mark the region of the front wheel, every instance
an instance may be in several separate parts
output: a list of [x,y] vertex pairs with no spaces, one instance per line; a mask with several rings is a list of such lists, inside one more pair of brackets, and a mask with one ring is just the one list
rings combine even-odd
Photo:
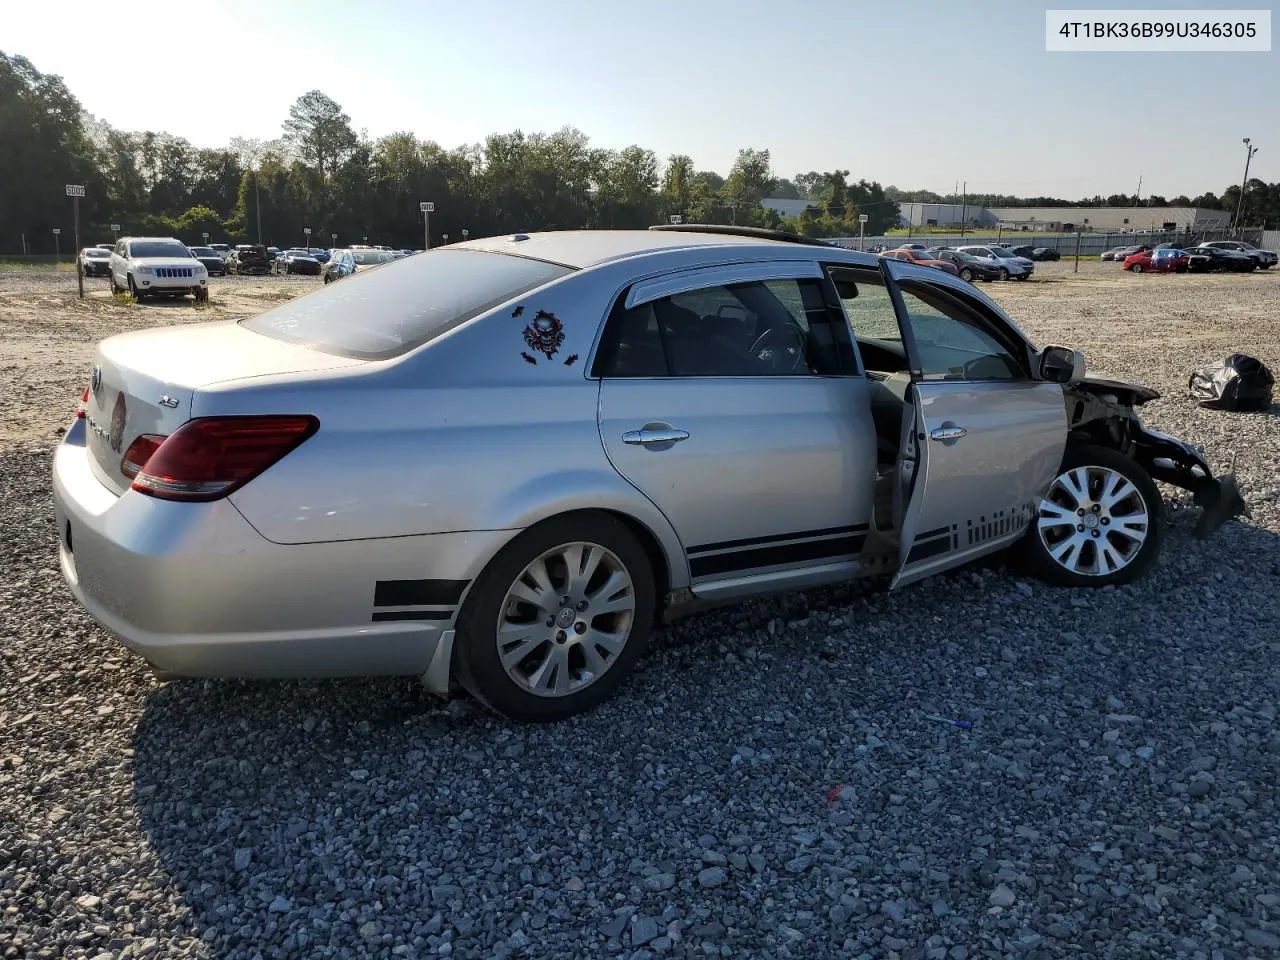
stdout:
[[1009,280],[1010,276],[1009,271],[1005,268],[1001,267],[999,271],[999,278],[1001,281],[1005,281]]
[[971,269],[966,268],[959,271],[959,278],[967,282],[972,282],[973,278],[973,273]]
[[1040,502],[1037,515],[1023,542],[1028,568],[1036,576],[1050,584],[1073,587],[1098,587],[1128,583],[1141,578],[1157,560],[1163,535],[1163,499],[1148,473],[1134,460],[1112,449],[1093,445],[1069,446],[1059,473]]
[[1134,264],[1130,267],[1128,269],[1135,273],[1139,273],[1143,272],[1143,268],[1141,264]]
[[502,716],[524,722],[558,720],[592,709],[615,692],[645,648],[655,609],[655,581],[647,554],[623,523],[606,514],[584,512],[552,519],[526,530],[500,551],[473,586],[459,615],[454,651],[458,680],[473,696]]

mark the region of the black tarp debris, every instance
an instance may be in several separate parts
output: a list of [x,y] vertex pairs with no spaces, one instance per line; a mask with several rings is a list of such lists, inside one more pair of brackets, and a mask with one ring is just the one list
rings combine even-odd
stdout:
[[1256,358],[1236,353],[1215,364],[1197,370],[1190,377],[1188,387],[1190,396],[1204,408],[1232,411],[1266,411],[1271,407],[1274,377],[1270,370]]

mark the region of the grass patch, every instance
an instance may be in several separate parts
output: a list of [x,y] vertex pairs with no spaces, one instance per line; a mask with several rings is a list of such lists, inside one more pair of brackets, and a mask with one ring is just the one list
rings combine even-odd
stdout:
[[15,256],[0,259],[0,269],[31,270],[39,269],[44,270],[54,269],[58,272],[76,274],[76,265],[69,261],[55,261],[53,257],[44,258]]
[[136,300],[133,294],[126,290],[112,294],[112,299],[117,305],[124,306],[131,306],[136,305]]

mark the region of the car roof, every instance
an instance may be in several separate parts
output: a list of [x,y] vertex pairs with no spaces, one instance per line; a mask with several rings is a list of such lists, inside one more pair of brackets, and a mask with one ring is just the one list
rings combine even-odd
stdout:
[[449,244],[449,248],[459,248],[512,254],[544,260],[576,268],[584,268],[607,262],[639,256],[653,252],[693,247],[763,245],[791,249],[794,245],[788,242],[749,236],[681,231],[617,230],[580,230],[510,234]]

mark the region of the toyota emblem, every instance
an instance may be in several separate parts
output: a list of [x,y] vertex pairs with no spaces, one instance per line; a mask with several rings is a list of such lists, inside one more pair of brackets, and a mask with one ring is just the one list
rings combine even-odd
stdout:
[[91,379],[91,391],[96,395],[101,387],[102,373],[100,365],[95,365],[92,370]]

